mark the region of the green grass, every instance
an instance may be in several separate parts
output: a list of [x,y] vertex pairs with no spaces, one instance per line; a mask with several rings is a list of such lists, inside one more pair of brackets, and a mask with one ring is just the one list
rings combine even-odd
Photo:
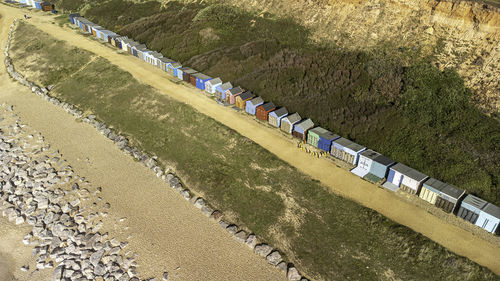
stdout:
[[[140,148],[158,156],[161,162],[173,165],[190,188],[203,194],[213,206],[232,216],[232,222],[247,227],[268,242],[284,251],[285,256],[311,277],[327,280],[390,280],[392,275],[395,279],[410,280],[500,280],[498,276],[465,258],[456,255],[419,234],[351,201],[333,194],[316,181],[298,171],[255,143],[184,104],[175,101],[138,82],[128,73],[121,70],[100,57],[70,78],[56,75],[56,88],[51,93],[83,110],[95,113],[97,117],[130,138],[132,142]],[[18,35],[13,43],[14,48],[20,48],[36,34],[45,47],[40,59],[58,54],[64,59],[66,64],[80,64],[80,58],[68,54],[82,52],[82,57],[90,58],[91,54],[85,51],[77,51],[63,44],[51,44],[56,40],[31,26],[19,25]],[[14,65],[22,72],[31,71],[30,67],[39,67],[25,63],[30,58],[19,52],[13,52]],[[45,65],[45,69],[29,79],[40,79],[40,73],[48,75],[58,70]]]
[[[44,86],[54,84],[66,78],[77,70],[91,59],[91,54],[82,50],[68,47],[62,41],[56,40],[47,40],[39,36],[34,36],[30,38],[33,34],[26,26],[31,26],[21,21],[15,34],[17,43],[11,47],[11,52],[16,56],[22,56],[30,59],[18,62],[17,67],[41,74],[37,76],[37,82]],[[59,53],[46,51],[51,49],[57,49],[64,53],[64,56]],[[71,61],[66,58],[71,56]]]

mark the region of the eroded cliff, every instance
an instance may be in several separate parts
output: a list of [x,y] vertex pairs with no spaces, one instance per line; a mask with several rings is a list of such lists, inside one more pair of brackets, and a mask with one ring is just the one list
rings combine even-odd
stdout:
[[[439,68],[443,69],[449,67],[455,68],[465,80],[468,86],[475,90],[474,102],[486,113],[498,112],[500,105],[500,9],[487,4],[461,1],[407,0],[388,1],[380,0],[362,0],[358,1],[346,0],[335,1],[285,0],[214,0],[214,2],[230,4],[249,10],[255,10],[262,14],[270,13],[282,16],[292,17],[313,30],[313,40],[320,42],[332,42],[344,48],[365,50],[390,53],[402,47],[418,51],[423,55],[434,54],[434,61]],[[189,0],[183,2],[196,2]]]

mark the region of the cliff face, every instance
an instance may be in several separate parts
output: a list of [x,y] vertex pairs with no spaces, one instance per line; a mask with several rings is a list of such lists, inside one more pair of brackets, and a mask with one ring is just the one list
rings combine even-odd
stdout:
[[479,3],[426,0],[358,0],[317,1],[311,0],[212,0],[251,10],[255,10],[262,13],[267,12],[281,16],[290,16],[314,31],[313,39],[319,42],[324,41],[333,42],[344,48],[391,52],[403,47],[419,51],[423,54],[435,53],[435,62],[440,68],[454,67],[465,80],[468,86],[475,90],[474,102],[485,112],[492,113],[500,109],[500,9]]

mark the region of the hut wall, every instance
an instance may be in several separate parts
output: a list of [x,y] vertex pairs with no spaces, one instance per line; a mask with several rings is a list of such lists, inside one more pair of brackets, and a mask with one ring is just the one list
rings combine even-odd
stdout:
[[416,194],[417,193],[420,186],[420,184],[419,182],[415,180],[410,178],[411,177],[404,176],[401,184],[401,188],[405,191],[412,194]]
[[294,130],[293,131],[292,135],[295,137],[300,138],[298,139],[304,140],[304,134],[301,133]]
[[265,109],[261,106],[257,107],[256,111],[256,115],[257,119],[265,121],[267,121],[268,117],[268,112],[264,110]]
[[474,224],[475,224],[478,218],[479,214],[462,206],[463,207],[460,207],[457,213],[457,216]]
[[388,166],[381,164],[375,161],[372,164],[370,171],[370,173],[380,178],[385,178],[387,174],[388,168]]
[[268,123],[271,125],[275,127],[279,127],[278,124],[278,118],[277,116],[273,114],[269,114],[268,117]]
[[493,216],[483,211],[481,211],[475,224],[489,232],[494,233],[497,231],[498,226],[500,223],[500,219]]
[[286,132],[290,134],[292,133],[293,128],[293,124],[291,124],[288,120],[288,119],[281,121],[280,130],[281,128],[281,130]]
[[419,195],[420,198],[432,204],[435,204],[439,195],[425,187],[422,187],[422,188]]
[[307,143],[313,146],[318,147],[319,136],[315,133],[311,131],[309,131],[307,135]]
[[196,79],[197,81],[196,77],[190,75],[190,79],[189,77],[190,81],[189,80],[190,84],[196,87]]
[[447,200],[443,198],[438,196],[438,197],[436,200],[435,205],[443,210],[448,213],[451,213],[453,210],[455,205],[454,203]]

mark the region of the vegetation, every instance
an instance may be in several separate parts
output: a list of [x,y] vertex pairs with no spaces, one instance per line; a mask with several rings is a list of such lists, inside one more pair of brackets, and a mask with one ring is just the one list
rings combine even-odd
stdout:
[[497,167],[500,162],[500,123],[497,119],[484,116],[470,104],[470,90],[465,87],[462,79],[452,70],[440,71],[430,64],[432,54],[421,54],[419,48],[393,50],[385,45],[376,53],[346,51],[334,46],[319,46],[309,41],[309,31],[289,19],[277,19],[268,14],[258,15],[223,5],[185,4],[170,2],[161,8],[149,2],[124,5],[119,1],[112,0],[92,5],[84,14],[91,20],[146,44],[151,48],[211,76],[216,76],[248,89],[268,100],[311,118],[318,124],[423,172],[431,176],[465,189],[500,206],[500,171]]
[[[203,193],[211,204],[233,216],[234,222],[247,227],[267,241],[283,250],[286,256],[312,277],[325,280],[387,280],[391,279],[414,280],[500,280],[497,276],[467,259],[456,255],[412,230],[393,222],[373,211],[331,193],[322,185],[301,173],[255,143],[184,104],[175,101],[138,82],[128,73],[123,71],[101,57],[91,61],[92,55],[60,43],[55,39],[32,26],[21,24],[16,32],[12,54],[15,67],[23,73],[30,73],[29,79],[42,80],[44,75],[56,77],[56,86],[52,92],[60,99],[75,105],[85,111],[94,113],[100,119],[127,136],[142,149],[156,154],[162,162],[174,165],[191,188]],[[44,48],[39,59],[44,62],[56,54],[64,58],[62,67],[69,65],[82,65],[82,61],[90,61],[87,66],[78,70],[73,69],[65,76],[50,74],[59,70],[46,64],[36,65],[27,63],[30,59],[28,50],[23,49],[37,35]],[[71,53],[80,53],[75,58]]]

